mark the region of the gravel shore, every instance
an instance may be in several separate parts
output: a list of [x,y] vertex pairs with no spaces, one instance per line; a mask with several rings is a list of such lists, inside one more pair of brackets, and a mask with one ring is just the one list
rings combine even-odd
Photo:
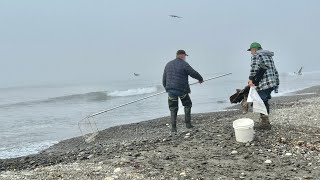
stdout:
[[271,105],[272,110],[270,118],[273,127],[271,131],[255,131],[255,140],[250,143],[236,143],[232,126],[234,120],[246,117],[257,121],[260,115],[251,113],[242,114],[241,110],[230,110],[240,108],[235,106],[226,111],[209,113],[193,114],[194,129],[188,130],[184,127],[183,116],[178,117],[178,134],[173,136],[169,132],[169,117],[165,117],[133,124],[114,127],[101,131],[92,143],[85,143],[81,137],[72,138],[61,142],[38,154],[17,158],[0,160],[0,179],[103,179],[107,180],[118,179],[256,179],[320,179],[320,85],[294,93],[290,96],[273,98]]

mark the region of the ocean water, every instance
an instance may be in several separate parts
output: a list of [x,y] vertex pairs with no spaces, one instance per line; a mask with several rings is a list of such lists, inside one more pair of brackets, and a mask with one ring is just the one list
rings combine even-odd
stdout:
[[[127,81],[108,83],[95,84],[40,86],[24,87],[0,88],[0,159],[17,157],[36,153],[62,140],[81,135],[78,126],[78,122],[85,117],[91,114],[107,109],[150,95],[164,91],[159,80],[147,80],[142,77],[136,77]],[[229,96],[233,94],[236,88],[243,88],[246,82],[246,79],[236,79],[231,76],[218,79],[191,86],[192,91],[191,96],[193,103],[193,113],[209,112],[222,110],[231,105],[229,102]],[[132,123],[170,115],[167,105],[167,95],[163,94],[115,110],[95,117],[99,130],[118,125]],[[292,73],[284,73],[280,74],[281,84],[279,94],[274,94],[274,96],[279,96],[289,94],[294,91],[320,84],[320,72],[305,72],[302,76],[298,76]],[[179,114],[183,114],[183,108],[180,103]],[[190,83],[195,81],[190,79]]]

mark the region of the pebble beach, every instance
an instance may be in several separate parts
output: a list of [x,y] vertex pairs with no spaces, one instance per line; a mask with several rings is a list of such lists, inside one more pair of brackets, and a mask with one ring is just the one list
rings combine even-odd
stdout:
[[183,116],[178,116],[178,135],[171,135],[169,125],[169,117],[165,117],[126,125],[112,127],[99,132],[94,141],[86,143],[81,136],[65,140],[37,154],[16,158],[0,160],[0,179],[100,179],[104,180],[125,179],[214,179],[320,179],[320,85],[284,96],[272,98],[270,119],[273,129],[269,131],[256,131],[254,140],[249,143],[240,143],[236,142],[232,125],[233,121],[240,118],[251,118],[258,123],[259,115],[251,112],[243,114],[239,105],[228,108],[224,111],[198,114],[193,114],[192,119],[195,129],[189,130],[184,127]]

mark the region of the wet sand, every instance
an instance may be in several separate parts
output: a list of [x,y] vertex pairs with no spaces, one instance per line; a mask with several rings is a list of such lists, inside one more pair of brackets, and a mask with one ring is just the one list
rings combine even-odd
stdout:
[[297,92],[293,95],[273,98],[271,105],[272,112],[270,118],[273,127],[271,131],[256,131],[254,141],[247,143],[236,143],[232,126],[234,120],[245,117],[258,121],[259,115],[251,113],[243,114],[241,110],[231,110],[232,109],[241,109],[237,106],[231,107],[230,111],[196,114],[192,116],[195,127],[193,130],[188,130],[184,127],[183,116],[178,116],[178,134],[173,137],[170,133],[170,129],[167,125],[170,117],[165,117],[133,124],[118,126],[101,131],[94,141],[88,144],[80,137],[69,139],[61,142],[38,154],[12,159],[0,160],[0,179],[130,179],[320,179],[320,85]]

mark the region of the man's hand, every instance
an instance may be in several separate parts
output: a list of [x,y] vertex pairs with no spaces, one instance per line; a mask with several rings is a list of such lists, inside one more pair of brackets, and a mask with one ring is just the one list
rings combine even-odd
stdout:
[[255,83],[254,85],[252,80],[250,80],[249,79],[248,84],[250,87],[254,87],[255,85]]
[[201,84],[205,81],[199,81],[199,84]]

